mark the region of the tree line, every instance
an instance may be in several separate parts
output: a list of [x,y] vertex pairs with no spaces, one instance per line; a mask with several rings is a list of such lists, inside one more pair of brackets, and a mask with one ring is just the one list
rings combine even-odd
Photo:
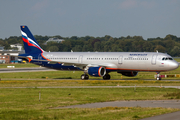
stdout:
[[[168,53],[170,55],[174,57],[180,57],[180,38],[170,34],[163,38],[158,37],[156,38],[149,38],[145,41],[142,36],[130,36],[124,37],[114,38],[108,35],[106,35],[103,37],[94,37],[90,36],[80,37],[74,36],[70,37],[52,36],[44,36],[36,35],[34,36],[36,40],[37,40],[39,44],[45,51],[49,51],[53,52],[56,51],[69,52],[72,50],[75,52],[88,52],[86,51],[95,52],[95,51],[102,52],[154,52],[158,50],[158,52]],[[16,44],[19,43],[23,45],[22,37],[21,36],[17,37],[18,36],[13,36],[4,39],[0,39],[0,46],[4,46],[6,50],[7,49],[13,49],[9,46],[12,44]],[[53,37],[66,40],[61,43],[52,42],[48,42],[46,46],[44,43],[51,37]]]

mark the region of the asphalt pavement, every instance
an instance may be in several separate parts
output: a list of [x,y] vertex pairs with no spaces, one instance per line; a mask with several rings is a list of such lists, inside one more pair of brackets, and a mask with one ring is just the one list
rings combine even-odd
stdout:
[[79,105],[75,105],[62,107],[57,107],[53,109],[68,108],[98,108],[111,106],[112,107],[156,107],[171,108],[179,108],[180,110],[180,100],[130,100],[128,101],[118,101],[108,102],[92,103]]
[[[111,106],[112,107],[153,107],[157,108],[155,107],[172,108],[179,108],[180,110],[180,100],[149,100],[141,101],[143,100],[134,101],[130,100],[132,101],[122,101],[108,102],[92,103],[88,104],[76,105],[61,107],[52,108],[54,109],[71,108],[98,108]],[[176,112],[170,113],[169,114],[165,114],[157,116],[141,119],[144,120],[180,120],[180,111]]]

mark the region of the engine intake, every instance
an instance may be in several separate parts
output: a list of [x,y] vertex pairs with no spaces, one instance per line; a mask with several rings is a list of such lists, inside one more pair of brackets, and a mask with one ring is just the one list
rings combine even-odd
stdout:
[[106,70],[105,67],[89,67],[88,72],[89,75],[97,77],[101,77],[105,75],[106,74]]

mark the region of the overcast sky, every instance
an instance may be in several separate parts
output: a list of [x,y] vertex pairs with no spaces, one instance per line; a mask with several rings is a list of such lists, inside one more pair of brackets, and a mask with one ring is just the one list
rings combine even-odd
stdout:
[[20,36],[20,25],[27,25],[34,35],[50,36],[59,35],[63,37],[67,37],[76,36],[80,37],[90,35],[88,36],[101,37],[108,35],[114,37],[129,36],[142,36],[144,39],[160,37],[164,38],[167,34],[171,34],[180,37],[180,0],[0,0],[0,38],[7,38],[11,36]]

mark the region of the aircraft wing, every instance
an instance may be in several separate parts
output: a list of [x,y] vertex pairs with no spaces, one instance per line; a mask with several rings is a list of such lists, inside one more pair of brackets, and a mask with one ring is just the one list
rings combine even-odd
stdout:
[[49,64],[53,64],[60,63],[63,65],[67,66],[71,66],[78,67],[82,69],[82,68],[87,66],[88,67],[95,67],[100,66],[104,67],[108,67],[112,68],[110,67],[116,68],[116,65],[111,63],[92,63],[94,64],[84,63],[72,62],[58,61],[54,61],[40,60],[41,61],[49,62]]

